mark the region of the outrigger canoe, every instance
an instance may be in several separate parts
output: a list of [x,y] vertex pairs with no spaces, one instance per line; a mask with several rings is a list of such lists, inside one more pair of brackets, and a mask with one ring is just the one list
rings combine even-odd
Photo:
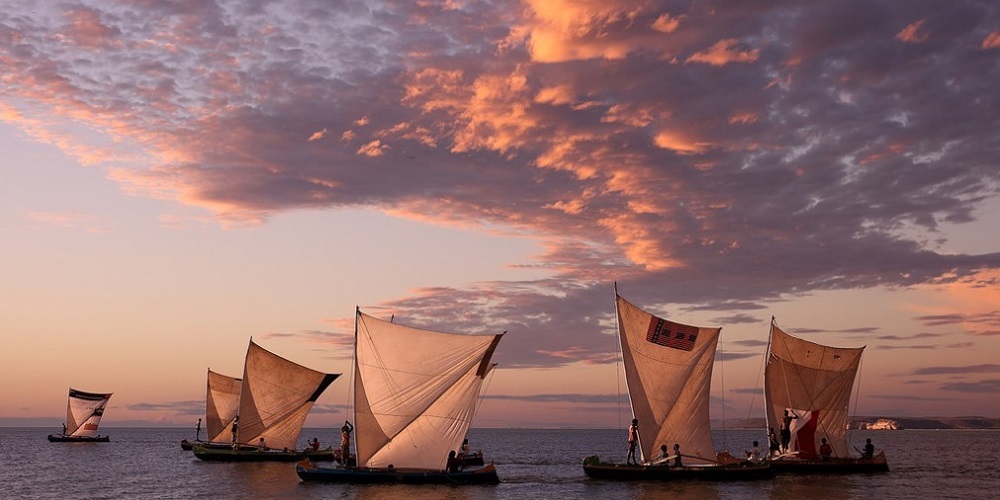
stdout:
[[61,435],[50,435],[47,436],[48,441],[53,442],[83,443],[104,442],[109,442],[110,440],[109,436],[104,436],[100,435],[94,436],[83,436]]
[[370,468],[317,467],[311,460],[303,460],[296,465],[296,472],[302,481],[311,482],[342,483],[394,483],[417,484],[457,484],[461,485],[476,484],[494,485],[500,482],[493,463],[480,468],[452,472],[423,469]]
[[279,462],[292,462],[307,459],[318,461],[334,461],[334,450],[327,448],[316,451],[310,450],[299,451],[291,450],[254,450],[206,447],[195,445],[192,450],[194,455],[198,458],[205,461],[232,462],[264,462],[268,461]]
[[666,464],[658,465],[607,463],[601,462],[598,456],[587,456],[583,462],[584,473],[590,478],[599,479],[628,481],[643,480],[671,481],[680,480],[731,481],[771,479],[775,473],[767,463],[755,464],[747,461],[723,464],[707,464],[674,466]]

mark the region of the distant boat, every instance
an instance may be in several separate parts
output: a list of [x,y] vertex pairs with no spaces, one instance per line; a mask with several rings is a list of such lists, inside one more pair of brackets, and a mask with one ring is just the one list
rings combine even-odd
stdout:
[[[791,418],[789,450],[770,460],[776,473],[852,473],[885,472],[889,470],[886,458],[882,451],[868,459],[852,455],[847,443],[848,407],[864,348],[838,348],[812,342],[795,337],[781,330],[771,318],[768,352],[764,376],[765,414],[768,425],[778,433],[787,410]],[[820,457],[819,446],[824,437],[830,445],[833,453],[827,460]]]
[[[585,457],[583,464],[585,474],[590,478],[617,480],[653,480],[666,481],[695,479],[718,481],[764,479],[774,476],[767,464],[734,459],[727,453],[716,454],[710,432],[709,400],[712,369],[721,328],[698,327],[669,321],[646,312],[621,297],[615,289],[617,323],[626,379],[633,415],[638,421],[638,464],[607,463],[596,456]],[[680,466],[676,462],[677,453],[661,460],[653,460],[653,453],[663,445],[672,451],[674,443],[680,445]]]
[[208,440],[190,442],[185,439],[181,441],[182,449],[191,450],[195,444],[207,447],[223,447],[231,449],[232,441],[231,425],[239,410],[240,393],[242,385],[242,379],[231,377],[214,372],[209,368],[207,378],[206,403],[206,416],[205,421]]
[[[292,461],[307,456],[304,451],[296,454],[297,442],[309,410],[321,394],[339,375],[323,373],[304,367],[265,350],[251,340],[247,352],[240,389],[238,419],[233,415],[227,430],[218,432],[212,439],[222,439],[231,428],[233,419],[238,422],[236,438],[228,450],[215,445],[204,446],[194,445],[192,451],[199,459],[211,461]],[[317,452],[309,451],[309,455],[321,460],[333,459],[332,448]],[[228,418],[226,396],[220,400],[218,422]],[[210,392],[213,400],[221,394],[229,394],[224,389],[217,393]],[[261,451],[256,450],[262,437],[266,448]],[[215,419],[209,410],[210,423]]]
[[357,467],[319,467],[307,460],[296,465],[296,472],[303,481],[346,483],[380,483],[499,484],[495,467],[491,464],[472,469],[449,470],[449,454],[457,454],[474,416],[483,381],[492,368],[491,358],[503,334],[472,335],[438,332],[405,326],[364,314],[358,308],[355,323],[355,377],[354,389]]
[[48,441],[53,442],[109,442],[109,436],[102,436],[97,433],[99,425],[107,405],[113,393],[91,393],[69,388],[66,423],[62,434],[58,435],[48,435]]

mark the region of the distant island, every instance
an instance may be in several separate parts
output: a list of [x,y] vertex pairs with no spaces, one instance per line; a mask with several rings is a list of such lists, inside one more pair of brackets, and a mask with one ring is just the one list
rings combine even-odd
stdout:
[[[856,416],[851,418],[850,428],[855,429],[882,430],[929,429],[1000,429],[1000,418],[993,418],[978,416],[941,417],[906,417],[884,416]],[[713,420],[713,428],[748,429],[764,429],[766,425],[763,418],[753,418],[749,419],[727,419],[724,423],[720,420]]]

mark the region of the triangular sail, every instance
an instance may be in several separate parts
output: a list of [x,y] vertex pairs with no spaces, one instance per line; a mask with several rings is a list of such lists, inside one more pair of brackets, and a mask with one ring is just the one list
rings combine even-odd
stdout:
[[209,442],[232,442],[231,424],[239,409],[240,394],[242,383],[241,379],[227,376],[208,370],[206,404],[206,428]]
[[653,457],[655,450],[665,444],[670,450],[674,444],[679,444],[682,454],[714,461],[715,453],[710,431],[709,399],[713,363],[721,328],[704,328],[676,323],[651,315],[625,300],[616,293],[618,327],[629,395],[634,417],[639,420],[639,441],[644,460]]
[[444,333],[410,327],[382,320],[362,313],[358,309],[356,319],[355,413],[357,458],[359,466],[431,469],[439,470],[445,467],[449,451],[459,449],[473,418],[484,378],[491,368],[490,359],[502,335],[479,335]]
[[77,437],[95,437],[105,409],[113,393],[91,393],[70,388],[67,408],[66,435]]
[[238,441],[243,444],[255,444],[263,436],[268,448],[294,450],[307,415],[317,398],[339,375],[322,373],[291,362],[260,347],[251,340],[247,353],[240,396],[239,412]]
[[778,431],[786,410],[801,418],[792,420],[790,449],[807,458],[815,456],[819,440],[825,437],[832,446],[834,457],[849,457],[846,433],[848,422],[848,410],[852,389],[864,348],[839,348],[827,346],[794,337],[784,332],[771,321],[770,345],[764,380],[766,417],[769,424]]

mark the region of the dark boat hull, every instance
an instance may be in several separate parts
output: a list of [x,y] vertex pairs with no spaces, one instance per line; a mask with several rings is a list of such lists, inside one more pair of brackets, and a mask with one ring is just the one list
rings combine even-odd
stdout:
[[772,460],[772,467],[777,474],[848,474],[871,473],[881,473],[890,472],[884,452],[880,453],[869,459],[853,458],[831,458],[827,460],[818,460],[787,458],[783,458]]
[[411,470],[387,468],[335,468],[317,467],[309,461],[303,461],[296,465],[296,472],[302,481],[312,482],[368,484],[379,483],[434,484],[453,484],[457,485],[478,484],[494,485],[500,483],[495,468],[492,464],[480,468],[450,473],[442,471],[428,470]]
[[774,474],[768,464],[753,464],[746,462],[719,465],[689,466],[649,465],[632,465],[604,463],[596,456],[591,456],[584,459],[583,466],[585,474],[589,477],[595,479],[626,481],[669,481],[690,480],[713,481],[737,481],[771,479]]
[[262,451],[242,449],[235,451],[230,448],[220,448],[195,445],[192,450],[194,455],[198,458],[205,461],[226,462],[293,462],[308,459],[315,461],[334,461],[334,451],[330,449],[315,451]]
[[109,436],[99,436],[91,437],[75,436],[53,435],[48,435],[47,437],[48,441],[53,442],[85,443],[104,442],[109,442],[110,440]]
[[[190,441],[183,439],[180,443],[181,449],[187,451],[193,451],[194,447],[197,446],[203,447],[209,449],[232,450],[232,445],[228,443],[197,441]],[[245,451],[256,451],[256,446],[242,445],[241,449]]]

